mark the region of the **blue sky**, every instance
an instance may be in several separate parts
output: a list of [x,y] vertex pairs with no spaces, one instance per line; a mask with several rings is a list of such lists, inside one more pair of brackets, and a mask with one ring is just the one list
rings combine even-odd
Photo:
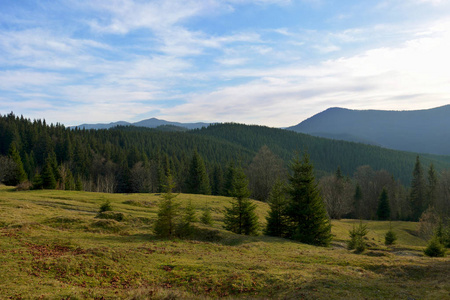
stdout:
[[45,119],[49,122],[69,125],[123,121],[133,122],[153,117],[180,122],[234,122],[281,127],[294,125],[311,116],[330,107],[365,109],[407,110],[432,108],[450,103],[450,0],[428,0],[331,1],[323,0],[187,0],[177,1],[100,0],[92,1],[68,0],[53,1],[1,0],[0,5],[0,114],[12,112],[30,119]]

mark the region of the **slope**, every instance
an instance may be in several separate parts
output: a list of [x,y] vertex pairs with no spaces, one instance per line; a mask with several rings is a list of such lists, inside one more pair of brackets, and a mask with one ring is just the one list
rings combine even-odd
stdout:
[[[352,175],[359,166],[368,165],[377,170],[384,169],[388,171],[405,184],[409,184],[413,167],[417,154],[409,152],[399,151],[358,143],[316,137],[291,131],[260,126],[253,126],[238,124],[215,124],[201,130],[194,130],[189,133],[209,136],[225,140],[255,152],[264,145],[268,146],[273,152],[288,162],[298,153],[302,151],[308,151],[319,176],[325,172],[332,173],[339,165],[344,174]],[[424,165],[434,164],[439,170],[450,168],[450,156],[444,156],[425,154],[420,154],[421,160]]]
[[[410,233],[417,230],[417,222],[391,222],[399,237],[397,245],[389,248],[382,244],[383,236],[389,226],[389,222],[368,222],[370,249],[362,255],[354,254],[344,248],[349,230],[355,221],[348,220],[333,222],[333,233],[336,237],[331,248],[315,247],[286,240],[264,236],[252,237],[241,236],[224,231],[221,212],[228,203],[228,198],[182,194],[177,199],[184,205],[190,201],[196,206],[198,215],[207,200],[215,222],[212,227],[196,224],[202,233],[189,240],[160,240],[153,235],[151,227],[156,217],[159,196],[154,194],[110,194],[62,191],[17,191],[0,186],[0,262],[3,272],[0,272],[0,295],[6,299],[212,299],[222,298],[327,299],[332,295],[334,299],[407,299],[444,299],[448,294],[449,258],[424,258],[421,252],[425,243]],[[124,216],[119,220],[101,218],[96,214],[103,201],[110,201],[114,212]],[[256,202],[261,222],[267,211],[267,203]]]
[[440,107],[426,110],[406,111],[357,110],[352,110],[341,108],[330,108],[294,126],[287,128],[289,130],[310,134],[316,136],[331,138],[377,145],[392,149],[421,153],[426,153],[446,155],[450,155],[450,105]]

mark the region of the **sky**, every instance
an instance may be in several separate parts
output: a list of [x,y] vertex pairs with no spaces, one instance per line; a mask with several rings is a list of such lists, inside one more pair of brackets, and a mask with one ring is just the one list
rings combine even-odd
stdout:
[[170,121],[187,122],[233,122],[280,127],[292,126],[330,107],[341,107],[353,109],[412,110],[433,108],[450,103],[450,1],[444,0],[198,0],[143,1],[139,0],[99,0],[93,1],[71,0],[0,0],[0,114],[13,113],[31,119],[44,119],[49,123],[59,123],[68,126],[86,123],[133,122],[154,117]]

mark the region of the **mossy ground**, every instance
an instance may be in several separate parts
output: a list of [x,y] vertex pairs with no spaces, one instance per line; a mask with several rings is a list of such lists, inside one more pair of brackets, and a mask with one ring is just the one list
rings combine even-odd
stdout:
[[[368,226],[367,242],[370,248],[362,254],[355,254],[345,249],[349,231],[357,220],[332,221],[334,239],[330,248],[315,247],[282,239],[263,236],[249,237],[236,235],[223,230],[223,208],[229,205],[229,198],[181,194],[176,198],[184,205],[191,201],[197,208],[199,216],[207,201],[214,221],[212,228],[198,224],[197,236],[189,240],[158,240],[152,233],[152,225],[156,217],[157,206],[160,196],[153,194],[108,194],[61,191],[16,191],[7,187],[0,187],[0,298],[25,299],[180,299],[236,298],[319,299],[448,299],[450,295],[450,258],[426,258],[422,251],[427,242],[416,236],[418,224],[411,222],[392,222],[392,226],[398,237],[396,245],[388,247],[384,245],[384,236],[389,228],[389,222],[364,221]],[[96,218],[101,204],[108,200],[112,203],[113,212],[123,214],[119,221],[110,217]],[[265,203],[257,202],[257,212],[263,227],[268,207]]]

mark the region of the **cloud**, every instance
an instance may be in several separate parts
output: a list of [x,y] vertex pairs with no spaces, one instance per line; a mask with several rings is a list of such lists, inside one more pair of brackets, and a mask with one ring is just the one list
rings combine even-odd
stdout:
[[205,94],[193,94],[187,103],[172,109],[162,110],[162,115],[169,119],[193,121],[192,116],[198,120],[209,121],[236,121],[274,126],[287,126],[295,124],[306,118],[331,106],[341,106],[357,109],[422,109],[447,104],[450,91],[450,61],[446,58],[450,50],[450,34],[439,29],[448,28],[446,21],[433,25],[427,35],[412,39],[397,47],[386,47],[371,49],[357,55],[330,60],[314,65],[306,66],[300,65],[262,70],[242,70],[234,75],[248,78],[259,77],[246,83],[221,88]]

